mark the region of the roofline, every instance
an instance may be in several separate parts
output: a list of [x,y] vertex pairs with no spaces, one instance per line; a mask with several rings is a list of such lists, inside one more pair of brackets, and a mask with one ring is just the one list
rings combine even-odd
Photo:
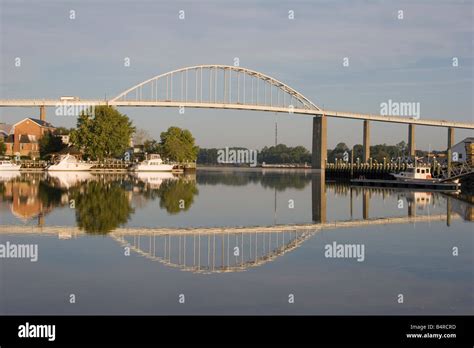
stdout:
[[12,125],[12,129],[14,129],[15,126],[20,123],[24,122],[26,120],[30,120],[35,123],[39,126],[45,128],[56,128],[53,126],[44,126],[35,121],[33,118],[28,117]]

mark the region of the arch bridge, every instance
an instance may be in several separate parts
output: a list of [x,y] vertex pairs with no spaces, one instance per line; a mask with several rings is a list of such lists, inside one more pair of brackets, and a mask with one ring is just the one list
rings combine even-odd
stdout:
[[219,65],[199,65],[179,69],[155,76],[129,88],[110,100],[82,100],[76,97],[71,97],[56,99],[16,99],[0,100],[0,107],[40,107],[40,119],[46,120],[46,107],[71,106],[89,106],[106,105],[118,107],[166,107],[246,110],[285,113],[291,115],[305,115],[313,117],[312,167],[324,171],[326,161],[327,117],[332,117],[363,120],[363,161],[368,162],[370,153],[370,121],[408,124],[408,143],[410,156],[415,157],[415,125],[446,127],[448,131],[447,151],[450,151],[454,143],[454,128],[474,129],[474,123],[424,119],[413,117],[388,116],[324,110],[302,94],[281,81],[257,71],[237,66]]

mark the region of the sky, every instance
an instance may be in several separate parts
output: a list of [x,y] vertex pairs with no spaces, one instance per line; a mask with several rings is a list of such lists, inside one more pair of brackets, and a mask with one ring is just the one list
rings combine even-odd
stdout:
[[[473,122],[473,60],[474,1],[277,1],[114,1],[110,0],[86,1],[0,1],[0,99],[49,98],[71,95],[92,99],[112,98],[132,86],[153,76],[183,67],[204,64],[234,65],[234,58],[239,58],[240,66],[261,72],[287,84],[321,107],[332,110],[380,114],[381,104],[390,101],[420,103],[420,118]],[[275,121],[278,125],[278,142],[292,146],[301,145],[311,149],[312,119],[308,116],[245,111],[188,109],[181,115],[176,108],[121,108],[132,120],[137,128],[146,129],[155,139],[171,125],[190,129],[200,147],[242,146],[256,150],[275,143]],[[328,148],[342,141],[351,146],[362,142],[362,120],[328,119]],[[408,125],[371,122],[371,144],[395,144],[408,138]],[[416,146],[420,149],[446,149],[447,129],[417,126],[416,131]],[[0,122],[14,123],[26,117],[40,117],[38,108],[0,108]],[[54,115],[54,109],[48,109],[47,120],[57,126],[73,127],[76,123],[76,117]],[[455,142],[472,135],[473,131],[455,130]],[[125,57],[130,58],[130,66],[124,66]],[[344,58],[348,58],[349,66],[343,66]],[[458,66],[453,66],[453,58],[457,58]],[[180,11],[184,11],[184,19],[179,18]]]

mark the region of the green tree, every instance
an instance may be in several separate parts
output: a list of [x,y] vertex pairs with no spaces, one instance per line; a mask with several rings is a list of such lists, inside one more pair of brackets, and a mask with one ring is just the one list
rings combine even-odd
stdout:
[[337,159],[341,159],[344,157],[344,153],[348,152],[349,154],[350,150],[346,144],[342,142],[340,143],[338,143],[334,149],[328,153],[328,162],[334,162],[336,158]]
[[58,135],[66,135],[70,134],[73,130],[73,128],[69,129],[65,127],[58,127],[54,130],[53,134]]
[[160,153],[160,144],[155,140],[146,140],[143,144],[143,151],[147,153]]
[[129,146],[130,140],[135,130],[129,118],[114,108],[109,106],[98,106],[93,109],[82,113],[77,122],[77,129],[73,130],[70,135],[71,141],[74,145],[83,150],[85,155],[93,159],[102,159],[112,157],[119,157],[123,155],[125,151]]
[[258,155],[258,159],[259,163],[264,162],[268,164],[295,163],[311,163],[311,154],[304,146],[289,147],[284,144],[278,144],[278,145],[269,147],[265,146]]
[[63,149],[66,145],[62,142],[61,138],[57,136],[50,132],[46,132],[41,138],[39,141],[39,145],[40,157],[43,158],[47,155],[49,154],[58,152]]
[[4,139],[2,139],[4,138],[0,139],[0,155],[4,156],[3,155],[5,154],[6,150],[6,144],[4,143]]
[[160,143],[159,150],[160,154],[163,158],[167,158],[173,161],[182,162],[191,162],[196,161],[199,148],[195,144],[195,140],[190,131],[188,130],[177,127],[170,127],[166,132],[162,132],[160,136]]
[[197,159],[197,163],[200,164],[217,164],[218,156],[218,149],[215,148],[207,149],[200,148],[199,151]]

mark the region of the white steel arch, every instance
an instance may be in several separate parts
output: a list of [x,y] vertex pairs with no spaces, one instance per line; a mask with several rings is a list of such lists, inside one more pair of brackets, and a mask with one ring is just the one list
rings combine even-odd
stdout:
[[230,106],[235,104],[235,108],[240,109],[244,106],[255,107],[266,110],[282,109],[286,108],[290,109],[322,111],[320,108],[300,93],[282,82],[259,72],[238,66],[218,65],[199,65],[179,69],[155,76],[136,85],[124,91],[109,101],[110,106],[126,102],[159,103],[162,107],[164,103],[168,103],[172,106],[181,103],[185,105],[194,105],[198,108],[200,104],[207,107],[211,105],[225,105],[224,108],[233,108]]

